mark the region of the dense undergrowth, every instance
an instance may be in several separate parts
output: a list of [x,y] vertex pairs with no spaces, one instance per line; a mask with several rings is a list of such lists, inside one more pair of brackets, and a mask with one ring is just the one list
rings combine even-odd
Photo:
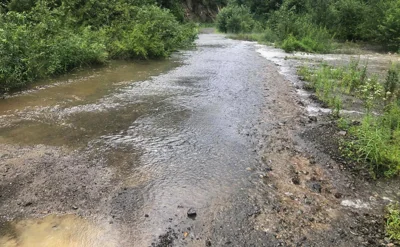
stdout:
[[195,38],[198,33],[194,24],[180,22],[176,16],[168,9],[155,6],[156,2],[149,0],[138,1],[132,0],[96,1],[17,1],[8,2],[8,9],[4,9],[5,4],[2,2],[0,14],[0,94],[23,87],[36,79],[67,72],[75,68],[92,64],[101,64],[110,59],[129,59],[134,58],[141,59],[165,57],[178,48],[190,44]]
[[342,147],[343,153],[358,163],[367,165],[373,176],[379,176],[384,175],[388,177],[396,176],[400,174],[400,67],[394,64],[388,71],[386,78],[381,79],[378,75],[368,73],[368,68],[367,64],[361,66],[358,61],[353,61],[347,66],[339,67],[335,67],[324,65],[314,70],[306,67],[299,68],[299,74],[307,81],[306,88],[314,90],[317,97],[323,102],[333,109],[333,114],[339,117],[341,111],[343,107],[343,99],[347,96],[355,98],[352,102],[360,102],[364,111],[364,116],[358,125],[350,124],[348,119],[342,118],[340,122],[340,127],[348,130],[351,138],[344,141]]
[[325,53],[332,51],[335,47],[333,40],[346,41],[365,41],[379,44],[390,50],[398,51],[400,47],[400,0],[316,0],[274,0],[268,1],[246,0],[233,0],[218,14],[216,23],[219,30],[223,32],[234,33],[240,38],[275,44],[288,52],[299,51]]

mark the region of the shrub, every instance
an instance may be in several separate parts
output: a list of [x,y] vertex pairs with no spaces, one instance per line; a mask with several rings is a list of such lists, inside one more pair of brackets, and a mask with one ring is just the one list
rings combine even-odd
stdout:
[[394,0],[392,1],[384,1],[386,6],[385,5],[385,10],[384,15],[381,19],[379,23],[379,34],[378,39],[382,42],[397,51],[400,47],[400,0]]
[[256,23],[253,18],[251,14],[249,9],[243,6],[233,5],[229,5],[220,11],[217,17],[217,27],[221,32],[242,33],[247,33],[252,31]]
[[361,26],[366,18],[367,5],[363,1],[359,0],[338,0],[334,5],[334,20],[335,20],[333,29],[339,39],[340,38],[346,40],[355,40],[363,38]]
[[1,17],[0,32],[0,93],[8,91],[14,88],[20,88],[24,86],[35,79],[52,75],[64,73],[74,68],[89,64],[100,63],[104,63],[107,58],[107,54],[105,46],[99,35],[93,33],[89,28],[73,31],[62,25],[61,20],[54,20],[53,13],[48,10],[43,10],[39,13],[35,13],[45,16],[42,22],[34,22],[30,21],[30,14],[24,13],[9,12]]
[[112,58],[146,58],[163,57],[167,56],[175,49],[185,44],[190,43],[195,39],[196,35],[194,25],[188,24],[184,25],[180,25],[178,21],[165,9],[161,9],[155,6],[143,6],[143,7],[132,9],[132,16],[136,16],[136,19],[118,22],[107,29],[107,35],[110,39],[108,49]]
[[[154,58],[168,56],[173,50],[191,43],[195,38],[197,33],[194,24],[185,24],[179,23],[169,10],[152,5],[135,6],[120,2],[112,6],[106,5],[104,1],[76,2],[72,1],[57,7],[49,7],[49,3],[45,1],[38,1],[31,11],[21,12],[9,11],[0,15],[0,94],[10,90],[20,88],[37,79],[57,74],[61,74],[78,67],[94,64],[104,63],[110,58]],[[102,10],[93,19],[86,16],[95,10]],[[82,10],[76,12],[70,11],[80,5]],[[87,24],[92,22],[93,26]]]

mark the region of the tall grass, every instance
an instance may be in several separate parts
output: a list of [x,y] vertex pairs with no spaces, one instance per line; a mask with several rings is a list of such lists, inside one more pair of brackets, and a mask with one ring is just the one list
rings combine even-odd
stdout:
[[341,106],[341,96],[348,95],[357,98],[363,102],[365,114],[359,126],[353,126],[349,128],[349,132],[352,138],[344,143],[343,150],[346,155],[361,164],[367,165],[371,173],[374,177],[382,175],[389,177],[399,175],[400,171],[400,103],[398,90],[400,89],[400,80],[396,64],[389,69],[387,77],[384,81],[379,81],[378,76],[374,75],[367,76],[367,65],[360,66],[358,61],[354,60],[347,66],[336,68],[330,66],[324,65],[315,70],[304,67],[299,70],[299,74],[307,81],[306,87],[315,91],[317,97],[322,101],[332,108],[335,115],[339,115]]

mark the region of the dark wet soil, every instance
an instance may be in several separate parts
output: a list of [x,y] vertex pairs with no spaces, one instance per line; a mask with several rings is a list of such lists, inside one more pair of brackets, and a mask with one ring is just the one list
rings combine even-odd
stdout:
[[[337,151],[339,132],[330,119],[320,114],[312,114],[307,110],[310,103],[298,91],[290,76],[281,72],[282,66],[260,55],[259,46],[253,43],[230,40],[208,31],[200,35],[196,49],[176,53],[172,59],[145,66],[134,64],[123,64],[113,67],[86,72],[85,79],[68,80],[10,97],[0,103],[0,246],[43,246],[43,238],[53,237],[47,246],[292,246],[385,246],[391,242],[384,235],[383,207],[391,200],[399,200],[398,181],[372,181],[356,175],[354,170],[348,169]],[[190,208],[197,214],[188,217]],[[76,229],[80,224],[79,233],[65,229]]]

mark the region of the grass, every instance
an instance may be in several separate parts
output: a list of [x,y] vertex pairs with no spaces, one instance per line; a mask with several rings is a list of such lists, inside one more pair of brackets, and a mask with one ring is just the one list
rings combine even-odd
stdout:
[[386,208],[386,221],[385,230],[387,235],[391,240],[400,241],[400,208],[398,203],[395,204],[391,203],[393,204],[389,204]]
[[[314,91],[316,95],[320,100],[333,109],[333,114],[339,116],[343,107],[342,100],[343,96],[350,96],[363,103],[362,106],[365,114],[359,126],[353,126],[347,125],[346,127],[351,137],[343,142],[342,149],[344,155],[361,165],[366,165],[373,177],[381,176],[392,177],[400,174],[400,74],[398,65],[392,65],[385,80],[379,80],[378,75],[368,75],[367,68],[367,64],[361,66],[358,61],[354,60],[349,65],[336,68],[328,65],[323,65],[316,69],[312,69],[305,67],[300,68],[298,72],[306,81],[305,87]],[[345,121],[342,118],[339,124],[343,129]]]

